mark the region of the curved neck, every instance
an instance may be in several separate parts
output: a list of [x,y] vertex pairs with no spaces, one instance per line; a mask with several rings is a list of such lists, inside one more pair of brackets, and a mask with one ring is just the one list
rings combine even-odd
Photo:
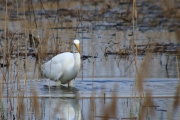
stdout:
[[73,52],[74,53],[79,53],[76,47],[75,46],[74,44],[73,46],[73,50],[72,48]]
[[74,57],[74,64],[72,69],[73,69],[78,72],[79,72],[81,64],[81,58],[79,52],[75,53],[73,53]]

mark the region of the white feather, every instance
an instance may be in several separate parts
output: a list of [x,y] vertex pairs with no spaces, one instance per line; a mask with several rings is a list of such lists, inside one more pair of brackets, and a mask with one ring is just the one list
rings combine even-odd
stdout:
[[[61,81],[62,84],[65,84],[69,82],[76,77],[80,69],[80,67],[81,61],[79,51],[78,53],[74,53],[66,52],[57,55],[50,60],[46,63],[41,66],[42,73],[43,75],[51,80],[58,81],[58,80]],[[79,40],[74,40],[74,43],[77,44]]]

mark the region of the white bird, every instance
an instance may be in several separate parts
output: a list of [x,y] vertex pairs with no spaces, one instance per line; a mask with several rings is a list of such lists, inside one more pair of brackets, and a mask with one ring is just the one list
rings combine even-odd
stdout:
[[60,86],[62,84],[67,84],[68,82],[68,86],[71,87],[72,85],[72,81],[77,75],[80,69],[81,60],[80,55],[80,41],[77,39],[76,38],[73,42],[75,47],[73,50],[73,53],[67,52],[62,53],[55,56],[50,60],[41,66],[41,70],[43,75],[51,80],[57,81],[56,82],[57,86]]

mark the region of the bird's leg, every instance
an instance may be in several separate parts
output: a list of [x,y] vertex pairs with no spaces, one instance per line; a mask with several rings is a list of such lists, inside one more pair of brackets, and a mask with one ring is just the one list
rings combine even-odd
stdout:
[[56,83],[56,86],[59,87],[61,86],[61,81],[58,80]]
[[68,83],[68,87],[72,87],[73,85],[73,81],[72,80]]

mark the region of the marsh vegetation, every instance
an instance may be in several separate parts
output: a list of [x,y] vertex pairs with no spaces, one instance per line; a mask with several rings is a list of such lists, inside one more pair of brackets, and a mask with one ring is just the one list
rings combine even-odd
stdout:
[[[101,119],[105,120],[109,119],[124,120],[152,120],[156,119],[165,120],[176,120],[180,118],[179,104],[180,88],[179,77],[180,79],[179,67],[180,51],[179,47],[180,37],[180,0],[174,0],[108,0],[104,1],[100,0],[70,0],[66,1],[62,0],[0,0],[0,35],[1,33],[0,46],[0,116],[2,120],[52,120],[56,119],[75,120],[97,120]],[[72,41],[76,38],[81,40],[81,52],[82,64],[80,72],[74,81],[74,87],[68,88],[66,85],[59,88],[54,87],[54,82],[47,79],[41,75],[40,66],[45,62],[57,54],[67,51],[72,51]],[[50,85],[50,87],[45,86]]]

